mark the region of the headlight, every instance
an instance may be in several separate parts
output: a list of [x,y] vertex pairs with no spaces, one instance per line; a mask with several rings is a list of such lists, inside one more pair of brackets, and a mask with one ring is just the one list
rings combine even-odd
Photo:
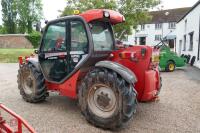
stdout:
[[105,11],[104,12],[104,17],[109,18],[110,16],[109,12]]

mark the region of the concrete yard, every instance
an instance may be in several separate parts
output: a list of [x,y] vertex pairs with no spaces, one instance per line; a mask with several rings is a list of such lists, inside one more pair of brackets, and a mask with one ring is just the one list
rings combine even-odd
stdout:
[[[163,81],[163,85],[162,90],[160,94],[160,101],[147,103],[139,103],[138,105],[137,112],[134,116],[132,120],[122,129],[117,132],[130,133],[172,133],[176,132],[181,133],[185,132],[190,133],[200,133],[200,70],[192,67],[187,67],[183,69],[179,69],[174,72],[170,73],[162,72]],[[4,104],[20,115],[39,133],[90,133],[99,133],[110,132],[95,127],[87,123],[83,116],[81,114],[76,101],[71,100],[65,97],[62,97],[55,94],[50,95],[45,102],[38,104],[34,104],[26,103],[21,97],[17,88],[17,74],[18,64],[0,64],[0,102]]]

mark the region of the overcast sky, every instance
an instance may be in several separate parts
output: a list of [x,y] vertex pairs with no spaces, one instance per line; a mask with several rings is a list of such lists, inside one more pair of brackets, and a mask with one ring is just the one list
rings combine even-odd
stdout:
[[[47,20],[51,20],[57,18],[57,17],[60,13],[59,14],[58,10],[63,10],[66,4],[66,0],[42,0],[43,6],[44,18]],[[160,5],[158,6],[161,7],[161,5],[165,8],[162,9],[168,9],[184,7],[189,7],[194,5],[198,0],[162,0],[162,4]],[[0,24],[2,24],[1,18],[1,12],[0,15]],[[0,9],[1,11],[1,7],[0,5]]]

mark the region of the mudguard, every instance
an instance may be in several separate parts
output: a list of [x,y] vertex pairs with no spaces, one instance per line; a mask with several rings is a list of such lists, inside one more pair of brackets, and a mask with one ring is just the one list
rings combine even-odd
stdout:
[[40,72],[41,71],[38,60],[37,58],[28,58],[27,61],[32,64],[34,65],[38,72]]
[[137,79],[135,75],[131,70],[120,64],[115,62],[109,61],[101,61],[99,62],[98,62],[94,65],[97,67],[102,67],[110,69],[114,71],[120,75],[129,83],[133,84],[137,82]]

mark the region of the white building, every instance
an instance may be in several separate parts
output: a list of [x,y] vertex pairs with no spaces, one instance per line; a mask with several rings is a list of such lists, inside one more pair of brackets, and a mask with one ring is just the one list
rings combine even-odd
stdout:
[[177,25],[177,45],[176,50],[179,55],[183,54],[186,55],[190,55],[192,58],[194,55],[195,61],[194,65],[200,68],[200,1],[198,1],[178,22]]
[[176,22],[191,8],[180,8],[176,9],[173,9],[157,11],[150,12],[150,14],[152,17],[151,21],[150,21],[147,23],[140,25],[138,25],[137,30],[133,31],[133,34],[130,36],[128,36],[127,42],[124,43],[129,44],[144,45],[148,45],[152,46],[158,44],[162,38],[163,39],[165,37],[171,48],[175,48],[174,47],[176,40]]

